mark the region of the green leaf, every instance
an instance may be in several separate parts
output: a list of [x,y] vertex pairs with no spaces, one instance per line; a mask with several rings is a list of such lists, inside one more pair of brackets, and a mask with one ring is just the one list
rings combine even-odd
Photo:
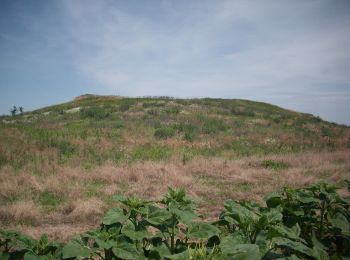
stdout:
[[126,234],[125,235],[133,240],[141,240],[146,237],[148,236],[148,232],[145,230],[139,231],[135,231],[135,227],[131,220],[127,220],[123,227],[122,226],[121,232],[122,234]]
[[28,252],[24,255],[23,260],[42,260],[53,259],[53,257],[49,255],[47,256],[39,256],[31,252]]
[[318,260],[329,260],[329,256],[327,252],[324,250],[318,247],[313,247],[313,251],[314,257]]
[[146,221],[153,225],[157,226],[161,226],[165,221],[169,220],[172,216],[172,214],[168,211],[164,209],[156,208],[154,208],[150,213],[146,219]]
[[285,238],[274,238],[272,241],[276,247],[285,247],[295,252],[301,253],[308,256],[313,257],[314,255],[313,249],[312,249],[308,247],[302,243],[301,242],[293,241],[289,239]]
[[315,248],[316,247],[317,247],[325,251],[326,251],[329,249],[319,241],[316,236],[315,231],[312,231],[312,242]]
[[89,257],[91,253],[91,249],[87,247],[82,245],[75,241],[71,241],[65,246],[64,246],[62,251],[63,255],[63,259],[77,257]]
[[195,222],[190,226],[188,234],[188,237],[202,239],[208,239],[213,236],[219,234],[219,229],[216,227],[210,224],[201,222]]
[[285,226],[277,225],[273,226],[271,226],[268,234],[269,238],[281,237],[290,239],[295,240],[301,240],[301,238],[299,238],[300,230],[300,226],[299,228],[297,227],[289,228]]
[[193,219],[197,217],[198,216],[191,211],[193,210],[187,209],[181,209],[174,207],[169,207],[169,212],[170,212],[176,215],[180,220],[180,222],[181,222],[187,225],[190,225],[193,220]]
[[136,259],[140,257],[140,253],[137,250],[134,244],[126,242],[121,239],[118,240],[120,241],[117,241],[116,245],[112,247],[112,250],[115,255],[120,258],[125,259]]
[[99,248],[108,249],[110,249],[113,245],[113,241],[105,241],[97,237],[95,238],[94,239]]
[[275,208],[276,207],[282,203],[282,197],[280,193],[273,192],[268,194],[264,197],[264,199],[266,203],[267,207],[271,208]]
[[229,259],[236,260],[254,260],[261,259],[260,253],[258,245],[252,244],[231,244],[230,246],[226,245],[220,245],[220,247],[224,255],[228,255]]
[[129,216],[124,214],[124,212],[122,209],[118,208],[113,208],[109,210],[104,217],[102,223],[105,225],[111,225],[117,223],[122,223],[122,224],[127,220]]
[[185,251],[177,254],[169,255],[168,255],[163,258],[168,259],[173,259],[182,260],[187,259],[185,260],[190,259],[191,259],[189,255],[189,254],[188,250]]
[[9,253],[1,252],[0,253],[0,259],[2,260],[6,260],[10,259],[10,257]]
[[263,212],[263,216],[266,216],[268,223],[277,223],[282,222],[283,215],[280,210],[282,209],[278,208],[272,208],[268,210],[270,211]]
[[223,252],[230,252],[231,249],[234,245],[239,244],[244,244],[249,240],[237,233],[234,233],[222,238],[221,240],[220,247]]
[[170,256],[171,254],[170,250],[169,249],[165,244],[162,244],[158,246],[153,246],[150,248],[150,252],[148,258],[151,259],[163,259],[167,256]]
[[332,225],[334,227],[339,229],[343,232],[349,232],[350,230],[350,226],[348,221],[346,217],[342,214],[338,212],[339,213],[337,213],[331,217],[328,218]]

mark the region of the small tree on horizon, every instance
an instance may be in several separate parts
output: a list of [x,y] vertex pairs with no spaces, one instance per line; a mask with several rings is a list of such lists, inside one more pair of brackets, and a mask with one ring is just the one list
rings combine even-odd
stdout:
[[19,112],[22,114],[24,110],[24,109],[21,105],[19,108]]
[[12,116],[15,116],[17,113],[17,107],[14,105],[12,109],[10,111]]

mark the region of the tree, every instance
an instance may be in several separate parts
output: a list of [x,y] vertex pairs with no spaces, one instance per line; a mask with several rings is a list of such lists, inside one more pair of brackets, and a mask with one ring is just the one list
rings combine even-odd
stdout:
[[12,116],[15,116],[17,114],[17,110],[18,111],[16,106],[14,105],[12,109],[10,111]]
[[24,112],[24,109],[21,105],[19,108],[19,112],[22,113]]

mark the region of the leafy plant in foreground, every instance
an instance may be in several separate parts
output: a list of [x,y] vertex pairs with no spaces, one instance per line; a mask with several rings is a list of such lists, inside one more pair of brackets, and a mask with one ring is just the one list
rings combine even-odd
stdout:
[[168,191],[160,201],[145,201],[136,197],[114,196],[117,205],[109,210],[104,217],[100,226],[95,230],[84,233],[75,237],[64,245],[56,242],[50,242],[45,234],[38,241],[14,231],[0,231],[0,259],[171,259],[215,260],[221,259],[343,259],[350,256],[349,201],[338,194],[334,185],[321,183],[302,189],[295,189],[285,188],[278,192],[270,193],[265,197],[266,207],[251,201],[238,201],[228,200],[224,202],[224,210],[220,215],[218,220],[212,223],[200,221],[193,201],[188,197],[183,189],[177,190],[169,188]]

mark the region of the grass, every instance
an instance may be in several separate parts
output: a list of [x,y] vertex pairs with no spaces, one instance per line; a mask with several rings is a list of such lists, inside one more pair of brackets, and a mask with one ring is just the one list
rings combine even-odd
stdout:
[[208,99],[179,99],[166,97],[156,98],[129,98],[87,95],[66,103],[45,108],[13,117],[0,117],[0,180],[0,226],[11,227],[39,235],[40,231],[47,230],[51,237],[67,238],[79,231],[90,229],[93,223],[98,223],[105,207],[112,203],[107,198],[118,192],[139,196],[146,199],[156,199],[169,187],[183,187],[200,202],[202,213],[211,218],[220,212],[219,204],[224,198],[261,200],[262,195],[283,186],[299,187],[321,180],[334,181],[340,183],[347,177],[350,169],[350,128],[326,122],[316,117],[283,109],[269,104],[244,100]]
[[43,207],[47,209],[54,209],[64,203],[64,199],[65,200],[62,195],[57,195],[49,191],[45,191],[40,193],[37,199],[38,203]]
[[268,169],[279,170],[286,169],[290,166],[286,163],[277,161],[269,160],[264,160],[262,163],[263,167],[267,168]]

